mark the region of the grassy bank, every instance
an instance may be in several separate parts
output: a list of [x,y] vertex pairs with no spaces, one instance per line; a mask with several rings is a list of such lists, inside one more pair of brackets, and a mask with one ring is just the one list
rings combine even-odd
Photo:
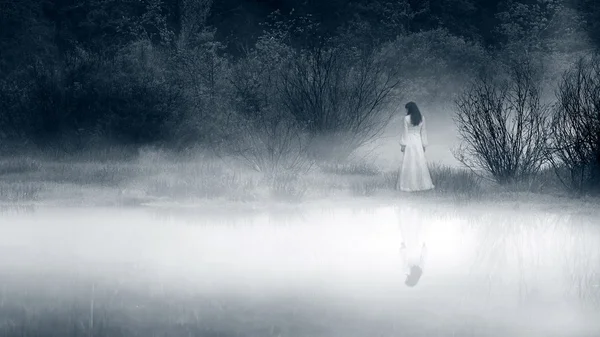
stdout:
[[361,197],[421,197],[464,200],[481,200],[508,193],[512,199],[515,193],[537,194],[541,197],[564,195],[552,172],[544,172],[528,183],[511,186],[497,186],[480,178],[468,170],[440,165],[433,163],[430,168],[436,189],[428,192],[411,194],[399,193],[395,188],[398,177],[398,170],[384,170],[364,160],[358,160],[341,163],[324,162],[316,163],[306,171],[279,170],[276,174],[268,175],[250,169],[240,161],[201,156],[171,157],[167,154],[147,152],[128,159],[105,155],[60,159],[37,156],[21,156],[0,159],[0,203],[21,204],[105,205],[133,205],[151,202],[216,201],[239,202],[294,202],[334,198]]

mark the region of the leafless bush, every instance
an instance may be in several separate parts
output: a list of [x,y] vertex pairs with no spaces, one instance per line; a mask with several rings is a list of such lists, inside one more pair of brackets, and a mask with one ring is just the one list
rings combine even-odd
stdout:
[[271,179],[283,171],[295,173],[305,172],[312,167],[313,161],[307,157],[308,138],[292,120],[275,116],[270,118],[260,114],[254,121],[242,120],[237,125],[238,134],[235,141],[231,143],[229,149],[231,153],[244,159],[255,170],[263,173]]
[[[580,192],[585,192],[598,187],[600,179],[600,55],[580,59],[565,73],[557,91],[557,103],[552,120],[551,128],[552,132],[550,153],[549,157],[560,179],[569,189]],[[566,177],[560,171],[567,171]]]
[[226,151],[242,158],[254,169],[272,178],[281,170],[292,172],[298,172],[309,169],[312,163],[306,156],[307,138],[303,128],[286,110],[282,102],[280,92],[282,65],[290,56],[290,50],[278,39],[262,39],[258,44],[256,49],[252,51],[234,67],[231,78],[234,89],[234,113],[228,114],[226,126],[227,140]]
[[356,149],[374,139],[379,135],[391,119],[395,111],[389,107],[394,90],[399,86],[399,80],[394,68],[387,67],[384,52],[347,47],[343,42],[326,41],[297,52],[287,65],[282,74],[282,103],[299,124],[304,126],[311,135],[311,154],[319,157],[344,159]]
[[352,47],[342,39],[331,39],[316,37],[304,46],[295,46],[290,41],[291,33],[310,37],[316,28],[311,24],[302,24],[296,27],[294,22],[281,21],[275,16],[275,23],[270,25],[258,42],[234,68],[231,77],[234,90],[234,113],[230,115],[228,144],[239,144],[233,152],[247,159],[257,169],[271,171],[273,165],[295,170],[309,166],[317,158],[345,158],[357,148],[377,137],[383,130],[393,115],[393,109],[387,109],[394,89],[398,86],[398,75],[388,65],[384,52]]
[[508,76],[500,79],[496,76],[482,75],[464,92],[457,98],[455,119],[462,142],[458,149],[454,151],[454,155],[461,163],[475,171],[483,171],[489,174],[500,184],[522,181],[538,172],[544,163],[548,137],[547,126],[549,107],[540,102],[540,90],[533,65],[529,62],[514,62],[508,68]]

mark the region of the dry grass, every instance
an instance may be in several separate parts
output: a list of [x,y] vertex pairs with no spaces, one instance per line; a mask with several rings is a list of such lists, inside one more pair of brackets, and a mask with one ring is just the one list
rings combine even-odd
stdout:
[[482,186],[482,182],[480,178],[469,170],[445,166],[437,164],[433,164],[430,168],[432,179],[437,191],[450,194],[463,195],[477,196],[481,195],[483,191]]
[[372,176],[377,176],[381,174],[381,170],[376,166],[365,161],[351,161],[353,162],[341,163],[343,162],[327,163],[323,163],[319,166],[322,172],[327,174],[342,175],[349,175]]
[[[220,199],[231,201],[266,201],[270,200],[295,202],[309,199],[340,196],[367,197],[380,195],[395,196],[406,195],[396,191],[398,170],[385,171],[365,161],[355,161],[344,163],[319,163],[307,172],[282,171],[268,178],[260,173],[252,170],[235,161],[226,162],[218,159],[201,156],[197,157],[175,158],[159,152],[142,152],[133,160],[109,160],[101,156],[96,162],[87,159],[59,160],[44,160],[27,157],[0,159],[0,202],[19,203],[51,201],[55,202],[79,200],[84,200],[89,204],[135,204],[159,200],[179,201],[185,200]],[[501,187],[490,185],[468,170],[432,164],[430,170],[436,189],[426,195],[447,198],[474,200],[499,192],[519,192],[546,193],[559,191],[561,187],[551,170],[543,171],[528,183]],[[116,156],[112,152],[108,159]]]
[[44,188],[44,184],[27,182],[23,183],[19,182],[10,182],[0,181],[0,202],[13,202],[34,201],[39,200],[40,193]]

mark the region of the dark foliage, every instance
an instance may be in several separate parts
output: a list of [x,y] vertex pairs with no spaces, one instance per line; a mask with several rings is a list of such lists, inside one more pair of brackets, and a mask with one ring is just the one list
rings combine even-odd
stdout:
[[[413,99],[446,100],[484,64],[500,47],[518,54],[523,50],[549,52],[586,51],[588,39],[573,38],[586,35],[597,45],[599,7],[596,1],[530,0],[477,1],[473,0],[344,0],[322,1],[286,0],[255,1],[247,0],[142,0],[20,1],[0,0],[0,140],[4,145],[13,143],[65,147],[72,151],[101,143],[115,143],[132,145],[155,144],[181,149],[196,146],[227,149],[241,133],[236,128],[270,124],[256,122],[256,107],[262,105],[261,112],[285,116],[286,123],[272,128],[271,133],[253,130],[274,137],[281,132],[312,141],[338,142],[331,135],[339,134],[352,141],[343,145],[349,150],[375,137],[394,111],[388,104],[402,92]],[[265,53],[285,53],[285,57],[269,60],[249,51],[259,48]],[[260,87],[269,86],[269,103],[265,105],[266,90],[258,97]]]
[[95,138],[122,144],[142,144],[165,140],[166,123],[172,112],[177,109],[180,94],[176,86],[164,82],[150,65],[154,60],[146,60],[146,64],[139,62],[146,58],[143,54],[149,53],[147,45],[140,44],[130,46],[123,54],[111,59],[94,56],[84,53],[68,55],[60,65],[49,65],[42,62],[37,62],[30,66],[21,82],[6,83],[2,88],[2,95],[8,98],[4,102],[0,117],[4,137],[21,137],[32,141],[40,146],[59,141],[64,137],[81,142],[91,141]]

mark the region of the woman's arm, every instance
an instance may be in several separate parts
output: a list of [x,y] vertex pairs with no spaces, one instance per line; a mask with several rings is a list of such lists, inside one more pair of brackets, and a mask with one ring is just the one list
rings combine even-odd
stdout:
[[408,128],[407,119],[405,118],[403,118],[403,130],[400,141],[401,149],[402,147],[402,152],[404,152],[406,145],[407,140]]
[[424,116],[422,118],[422,123],[420,132],[421,136],[422,145],[424,149],[428,146],[428,139],[426,127],[426,124]]

